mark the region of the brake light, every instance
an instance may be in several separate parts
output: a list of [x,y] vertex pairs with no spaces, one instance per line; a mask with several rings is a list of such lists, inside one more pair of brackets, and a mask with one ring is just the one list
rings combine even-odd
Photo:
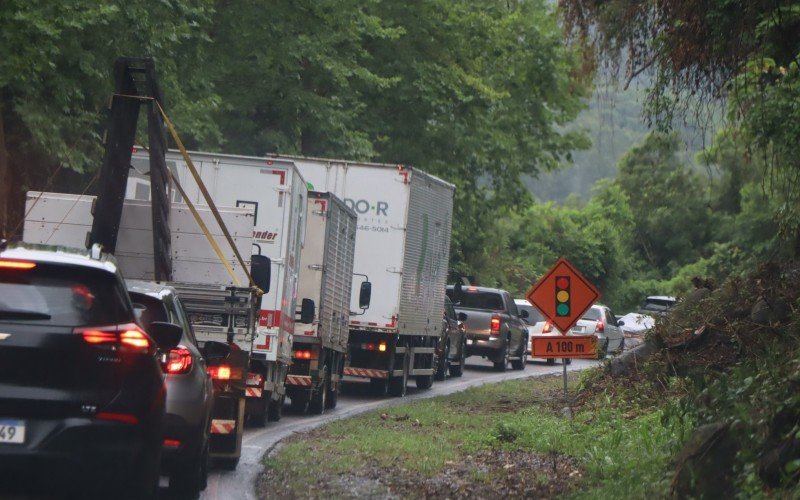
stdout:
[[129,322],[129,324],[94,327],[79,327],[74,329],[72,333],[80,334],[86,343],[96,345],[107,345],[111,347],[119,347],[124,350],[135,352],[148,352],[152,345],[151,339],[135,324]]
[[298,351],[294,351],[292,356],[298,359],[303,359],[308,360],[312,359],[312,351],[308,350],[302,350]]
[[207,372],[211,375],[212,379],[221,380],[229,380],[231,377],[231,368],[227,365],[220,365],[218,366],[214,366],[208,367]]
[[597,320],[596,329],[597,332],[603,332],[604,330],[604,322],[601,320]]
[[165,368],[165,372],[171,374],[179,374],[188,372],[192,365],[192,359],[191,352],[183,346],[179,346],[170,350],[167,356],[167,360]]
[[490,326],[490,334],[493,335],[498,335],[500,334],[501,326],[501,320],[499,315],[495,314],[491,319]]
[[163,442],[163,446],[169,448],[177,448],[181,446],[181,442],[180,440],[172,439],[164,439]]
[[28,270],[32,269],[36,267],[36,263],[32,262],[13,260],[0,259],[0,268],[7,269],[24,270]]
[[139,423],[139,419],[134,415],[126,414],[122,413],[108,412],[100,412],[95,415],[96,419],[100,420],[116,422],[128,424],[135,425]]
[[543,328],[543,333],[551,333],[553,329],[553,326],[551,321],[549,320],[547,320],[544,325]]

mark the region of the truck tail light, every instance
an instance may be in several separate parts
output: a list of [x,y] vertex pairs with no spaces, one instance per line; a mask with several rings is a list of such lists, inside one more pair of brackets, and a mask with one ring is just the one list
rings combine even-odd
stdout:
[[542,332],[545,333],[551,333],[553,329],[552,321],[548,320],[544,324]]
[[231,377],[231,370],[230,366],[226,365],[220,365],[216,366],[211,366],[207,368],[207,372],[211,375],[212,379],[219,380],[229,380]]
[[378,351],[380,352],[384,352],[387,350],[387,346],[386,342],[382,342],[378,344]]
[[499,315],[496,314],[492,316],[490,324],[490,335],[499,335],[501,328],[501,320]]
[[183,346],[179,346],[170,350],[167,356],[167,361],[165,365],[165,372],[171,374],[178,374],[187,373],[191,368],[193,362],[191,352]]
[[597,320],[596,327],[596,332],[603,332],[604,330],[604,322],[601,320]]
[[134,323],[127,324],[97,327],[80,327],[73,329],[73,333],[80,334],[85,342],[93,345],[114,347],[112,346],[118,346],[124,351],[141,353],[145,353],[149,351],[153,345],[152,339]]

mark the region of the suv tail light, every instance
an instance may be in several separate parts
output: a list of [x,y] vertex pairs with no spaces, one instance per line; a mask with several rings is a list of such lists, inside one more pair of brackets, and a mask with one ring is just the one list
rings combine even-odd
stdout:
[[544,325],[543,328],[542,332],[545,333],[551,333],[553,330],[553,326],[551,321],[549,320],[547,320]]
[[187,373],[191,368],[193,362],[191,352],[183,346],[179,346],[170,350],[167,356],[167,360],[164,369],[167,374],[178,374]]
[[95,345],[113,347],[120,347],[121,350],[130,352],[147,353],[154,344],[148,335],[137,325],[133,323],[126,324],[94,327],[80,327],[73,329],[73,333],[82,335],[84,342]]
[[490,326],[490,335],[499,335],[501,328],[501,320],[499,315],[496,314],[492,316]]
[[604,322],[601,320],[597,320],[596,327],[596,332],[603,332],[604,330]]

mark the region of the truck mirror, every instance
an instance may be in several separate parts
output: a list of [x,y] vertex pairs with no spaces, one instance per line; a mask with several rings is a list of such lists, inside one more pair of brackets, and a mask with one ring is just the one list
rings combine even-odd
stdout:
[[268,257],[261,255],[251,255],[251,267],[250,271],[254,284],[265,293],[269,293],[271,278],[271,261]]
[[207,362],[212,363],[220,361],[226,358],[230,352],[230,346],[224,343],[215,341],[206,341],[202,350],[203,356]]
[[367,281],[361,283],[359,297],[359,308],[364,309],[368,309],[370,305],[371,299],[371,282]]
[[313,300],[308,298],[303,298],[301,306],[301,317],[299,322],[305,324],[310,324],[314,321],[315,315],[315,304]]

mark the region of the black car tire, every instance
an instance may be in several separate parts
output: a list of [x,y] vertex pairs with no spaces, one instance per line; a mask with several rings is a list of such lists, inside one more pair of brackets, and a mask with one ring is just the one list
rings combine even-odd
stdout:
[[308,407],[308,412],[311,414],[318,415],[323,414],[327,406],[327,397],[329,390],[328,385],[329,381],[327,368],[323,368],[324,377],[319,387],[312,393]]
[[527,342],[523,342],[520,347],[518,355],[519,359],[511,361],[512,368],[515,370],[525,370],[527,363],[527,355],[526,346]]
[[170,475],[169,488],[172,497],[182,499],[196,499],[207,483],[207,475],[208,449],[207,444],[194,459],[179,467]]
[[548,358],[546,361],[548,365],[555,365],[555,358]]
[[447,374],[449,370],[449,364],[450,346],[449,342],[447,342],[442,355],[438,357],[438,360],[435,373],[435,380],[442,381],[446,379]]
[[599,350],[598,359],[604,359],[606,358],[608,353],[609,339],[605,338],[603,345]]
[[403,356],[402,361],[403,371],[402,376],[389,378],[388,389],[389,394],[394,397],[404,397],[406,394],[409,375],[409,357],[407,351]]
[[500,372],[504,372],[507,370],[510,354],[510,339],[506,338],[504,347],[498,357],[494,362],[494,370]]
[[219,458],[215,459],[214,463],[215,467],[223,470],[232,471],[236,469],[238,465],[240,457],[231,457]]
[[566,365],[570,365],[572,362],[571,358],[563,358],[562,361],[562,363]]
[[466,345],[463,342],[462,344],[459,357],[459,365],[451,364],[449,367],[449,373],[451,377],[461,377],[463,374],[463,370],[465,362]]

